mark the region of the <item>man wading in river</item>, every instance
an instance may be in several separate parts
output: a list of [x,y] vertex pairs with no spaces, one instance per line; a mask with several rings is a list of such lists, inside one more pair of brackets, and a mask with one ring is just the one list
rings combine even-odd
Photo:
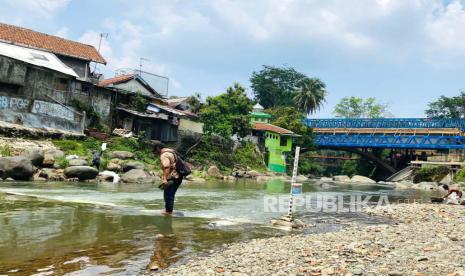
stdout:
[[155,143],[154,146],[154,152],[160,156],[160,160],[162,171],[162,184],[158,187],[164,191],[165,210],[164,215],[172,215],[173,211],[175,196],[177,190],[181,184],[183,180],[183,175],[187,175],[184,173],[179,171],[179,166],[177,161],[181,161],[178,153],[174,150],[166,147],[161,143]]

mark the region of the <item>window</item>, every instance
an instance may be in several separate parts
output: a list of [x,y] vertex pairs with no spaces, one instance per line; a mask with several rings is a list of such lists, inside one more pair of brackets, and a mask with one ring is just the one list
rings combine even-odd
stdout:
[[285,137],[281,137],[280,144],[280,146],[287,146],[287,139],[289,138]]
[[34,59],[38,60],[49,61],[45,55],[44,57],[44,55],[31,52],[32,59],[34,60]]
[[68,91],[68,79],[64,78],[55,78],[54,85],[54,90],[64,91]]

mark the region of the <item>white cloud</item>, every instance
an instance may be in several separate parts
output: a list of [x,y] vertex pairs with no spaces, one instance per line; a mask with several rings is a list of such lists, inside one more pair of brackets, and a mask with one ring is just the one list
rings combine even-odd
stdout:
[[[23,13],[33,17],[44,17],[48,18],[52,16],[56,13],[64,8],[69,4],[70,0],[7,0],[6,5],[12,8],[17,9]],[[8,8],[4,10],[9,10]]]
[[465,54],[465,34],[464,30],[465,24],[465,9],[459,1],[455,1],[448,5],[438,10],[436,16],[432,16],[426,27],[427,32],[430,38],[437,48],[442,51],[448,51],[454,54]]
[[[105,19],[103,25],[104,28],[109,34],[108,38],[103,38],[100,47],[100,52],[107,61],[107,68],[101,68],[100,71],[105,71],[107,76],[111,76],[117,70],[139,69],[140,63],[140,58],[144,58],[149,60],[142,61],[142,70],[161,75],[169,75],[169,68],[165,65],[159,62],[151,56],[144,56],[143,51],[143,43],[146,36],[140,26],[136,25],[128,20],[117,22],[110,19]],[[78,39],[80,42],[92,45],[98,49],[100,38],[100,32],[93,30],[89,30]],[[180,84],[176,81],[176,85]]]
[[56,31],[54,35],[62,38],[68,38],[69,32],[69,28],[65,26],[62,27],[58,30]]

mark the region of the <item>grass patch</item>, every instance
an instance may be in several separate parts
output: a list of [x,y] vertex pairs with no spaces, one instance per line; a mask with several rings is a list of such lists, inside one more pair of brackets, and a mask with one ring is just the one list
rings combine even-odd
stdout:
[[64,169],[68,167],[69,165],[69,160],[64,157],[60,157],[56,159],[56,165],[57,163],[60,169]]
[[88,138],[83,140],[64,139],[58,140],[52,140],[52,143],[61,150],[65,152],[66,155],[77,155],[81,157],[87,157],[91,154],[92,150],[100,150],[101,144],[99,140],[92,138]]
[[465,168],[464,168],[460,170],[459,170],[455,176],[454,179],[457,182],[465,182]]
[[424,182],[438,182],[442,180],[446,175],[450,173],[450,171],[449,167],[441,166],[424,166],[414,172],[413,182],[415,183]]
[[1,152],[1,156],[4,157],[10,157],[12,155],[11,148],[8,144],[6,144],[2,147]]

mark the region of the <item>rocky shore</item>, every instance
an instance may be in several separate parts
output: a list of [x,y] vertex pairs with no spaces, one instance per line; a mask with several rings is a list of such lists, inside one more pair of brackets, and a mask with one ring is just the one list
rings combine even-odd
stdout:
[[321,234],[305,235],[295,235],[254,240],[247,242],[234,244],[217,250],[206,256],[199,256],[160,272],[165,275],[314,275],[432,275],[465,275],[465,225],[462,221],[465,217],[465,208],[461,206],[425,204],[402,204],[365,211],[371,215],[391,218],[392,223],[388,224],[366,226],[353,223],[340,231]]

